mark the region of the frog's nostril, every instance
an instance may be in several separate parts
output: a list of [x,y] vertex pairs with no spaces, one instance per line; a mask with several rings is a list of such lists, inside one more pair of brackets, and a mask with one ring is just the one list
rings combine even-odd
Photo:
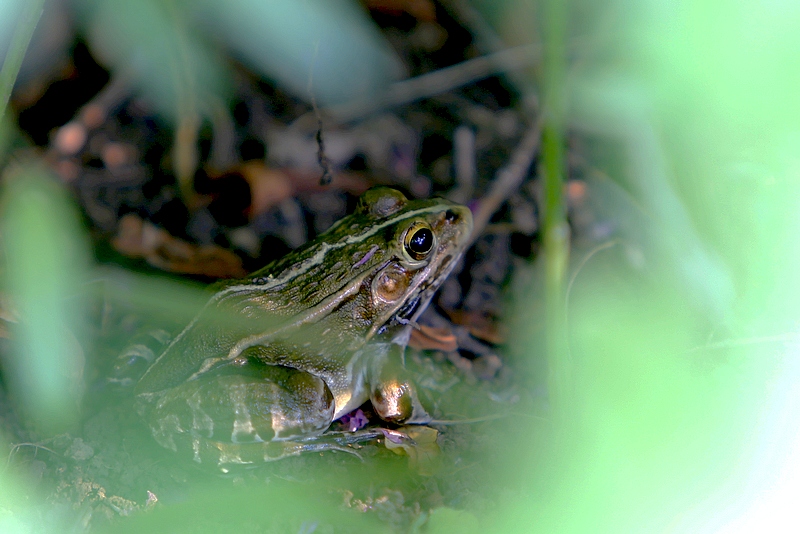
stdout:
[[447,210],[445,213],[445,220],[452,223],[453,222],[458,219],[458,214],[452,210]]

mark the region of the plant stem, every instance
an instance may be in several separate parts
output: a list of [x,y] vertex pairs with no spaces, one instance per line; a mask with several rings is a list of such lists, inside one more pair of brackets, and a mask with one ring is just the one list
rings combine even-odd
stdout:
[[541,168],[544,179],[545,200],[543,230],[545,273],[546,339],[546,350],[548,361],[548,389],[556,420],[564,414],[564,409],[571,396],[571,365],[566,343],[565,304],[565,287],[566,271],[569,255],[569,233],[563,196],[564,170],[564,140],[566,105],[565,68],[566,62],[565,47],[567,6],[560,0],[545,1],[544,22],[544,71],[543,96],[544,124],[542,142],[542,159]]
[[0,74],[0,121],[2,121],[17,76],[33,33],[43,10],[44,0],[27,0],[20,19],[15,30],[5,59]]

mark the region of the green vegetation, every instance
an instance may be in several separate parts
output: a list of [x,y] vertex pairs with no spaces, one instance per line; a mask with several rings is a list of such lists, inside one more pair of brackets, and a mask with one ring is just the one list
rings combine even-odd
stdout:
[[[456,447],[480,441],[473,451],[451,457],[439,478],[408,472],[407,458],[370,450],[365,464],[352,469],[345,459],[294,458],[270,471],[219,477],[175,471],[163,464],[143,467],[192,482],[191,491],[171,499],[175,506],[116,520],[108,531],[198,531],[198,520],[211,533],[241,521],[254,532],[270,521],[275,532],[383,531],[394,516],[413,515],[410,495],[441,483],[452,494],[463,492],[463,505],[436,506],[406,528],[423,532],[513,532],[768,531],[799,523],[791,496],[798,495],[800,404],[795,388],[800,374],[797,326],[800,315],[800,128],[800,62],[800,5],[790,2],[712,2],[573,2],[568,8],[519,1],[486,6],[499,34],[513,43],[523,21],[537,31],[535,11],[552,31],[541,31],[545,64],[527,74],[532,87],[541,88],[544,131],[540,169],[545,178],[544,252],[513,283],[529,290],[510,306],[508,322],[516,334],[508,365],[524,371],[523,399],[510,416],[492,424],[491,432],[455,430]],[[36,165],[4,170],[2,208],[2,285],[24,318],[6,380],[10,390],[43,436],[57,436],[78,425],[86,356],[78,348],[82,287],[98,273],[88,264],[85,238],[64,192]],[[126,278],[112,281],[116,296],[158,316],[190,315],[183,300],[196,300],[198,292],[165,282]],[[587,212],[614,229],[614,239],[572,243],[567,250],[563,180],[568,168],[586,183]],[[25,532],[46,513],[26,509],[19,497],[34,492],[0,468],[0,532]],[[17,70],[28,39],[17,39],[1,72]],[[342,501],[358,511],[359,506],[385,507],[379,517],[342,509]],[[139,462],[138,444],[120,452]],[[0,450],[11,458],[16,450],[3,439]],[[140,493],[124,497],[141,503],[145,488]],[[461,479],[455,472],[479,466]]]

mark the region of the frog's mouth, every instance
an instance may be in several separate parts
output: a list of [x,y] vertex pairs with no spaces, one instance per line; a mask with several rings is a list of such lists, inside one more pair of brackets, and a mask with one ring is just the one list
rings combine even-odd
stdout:
[[434,295],[456,264],[460,254],[454,256],[450,256],[446,258],[440,263],[438,271],[430,280],[426,287],[424,287],[413,297],[406,301],[392,318],[397,322],[404,325],[415,322],[428,306]]
[[406,302],[395,315],[395,318],[401,323],[405,323],[410,322],[412,318],[418,310],[422,301],[419,295],[417,295]]

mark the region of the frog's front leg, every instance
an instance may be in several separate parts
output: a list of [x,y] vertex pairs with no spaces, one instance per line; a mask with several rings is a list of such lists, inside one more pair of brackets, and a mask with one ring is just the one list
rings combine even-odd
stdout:
[[370,386],[370,400],[377,414],[385,421],[395,423],[418,424],[425,424],[431,421],[431,417],[419,401],[411,374],[405,367],[404,358],[405,346],[393,343],[388,343],[383,346],[380,358],[374,358],[369,369],[368,378]]
[[196,461],[223,464],[271,460],[311,450],[342,449],[334,441],[328,445],[319,437],[331,424],[335,408],[333,395],[323,380],[306,372],[280,366],[260,365],[244,374],[230,373],[215,373],[204,375],[164,391],[139,394],[140,409],[149,423],[155,439],[163,446],[172,450],[189,449]]

